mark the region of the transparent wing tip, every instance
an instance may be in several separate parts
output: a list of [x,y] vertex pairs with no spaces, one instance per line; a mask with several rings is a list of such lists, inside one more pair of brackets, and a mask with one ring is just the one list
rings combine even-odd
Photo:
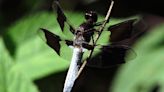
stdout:
[[41,39],[45,42],[46,42],[45,31],[47,29],[42,28],[38,28],[40,29],[37,31],[37,33]]

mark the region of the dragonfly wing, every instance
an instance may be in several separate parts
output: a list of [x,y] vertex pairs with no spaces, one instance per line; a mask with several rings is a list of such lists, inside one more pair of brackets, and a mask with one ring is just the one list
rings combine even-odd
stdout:
[[55,0],[52,6],[53,10],[56,10],[57,14],[57,20],[59,24],[61,29],[62,29],[63,32],[65,24],[66,23],[69,25],[70,31],[74,34],[75,29],[73,28],[75,27],[71,26],[67,19],[67,18],[64,13],[60,5],[58,0]]
[[84,48],[88,50],[93,50],[94,46],[87,43],[83,43],[82,46]]
[[61,41],[60,37],[52,33],[46,29],[42,28],[40,28],[39,33],[40,35],[41,33],[41,37],[45,40],[48,45],[49,46],[55,50],[59,55],[60,53],[59,54],[60,49],[60,43],[59,42]]
[[73,46],[73,41],[67,40],[65,40],[66,44],[69,46]]
[[[40,28],[39,33],[41,37],[42,39],[43,37],[43,39],[48,45],[49,46],[56,51],[59,56],[60,54],[60,50],[61,46],[59,42],[61,41],[61,40],[59,36],[54,34],[46,29],[42,28]],[[73,41],[65,40],[65,42],[68,46],[73,45]]]
[[132,36],[133,26],[133,25],[136,20],[137,19],[132,19],[130,20],[129,20],[116,24],[109,27],[108,29],[111,33],[110,40],[110,42],[119,42],[129,38]]
[[131,50],[132,52],[134,51],[130,48],[126,46],[118,46],[120,45],[116,46],[117,45],[113,46],[102,46],[102,47],[99,52],[99,53],[96,54],[89,59],[88,58],[87,65],[87,66],[91,67],[102,68],[107,68],[121,64],[125,63],[125,56],[127,52],[127,51]]

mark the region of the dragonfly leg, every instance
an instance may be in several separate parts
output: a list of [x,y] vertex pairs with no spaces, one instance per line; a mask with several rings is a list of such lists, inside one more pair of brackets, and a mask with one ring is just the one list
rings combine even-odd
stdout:
[[95,26],[99,26],[102,25],[105,21],[104,19],[103,21],[97,22],[93,25]]

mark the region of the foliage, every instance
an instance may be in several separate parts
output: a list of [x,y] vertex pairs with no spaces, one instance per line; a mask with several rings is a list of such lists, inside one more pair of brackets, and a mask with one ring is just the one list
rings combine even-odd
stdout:
[[[46,44],[37,36],[37,30],[41,27],[45,25],[47,25],[47,27],[52,25],[54,21],[48,22],[50,23],[45,23],[45,21],[39,19],[44,19],[49,21],[50,21],[51,17],[52,19],[55,17],[51,14],[45,13],[38,13],[40,14],[33,15],[25,18],[17,22],[16,24],[9,28],[8,33],[4,36],[7,47],[10,48],[11,44],[15,47],[15,49],[13,57],[15,61],[16,65],[15,66],[15,70],[21,70],[25,72],[26,72],[27,75],[34,80],[35,79],[40,78],[46,75],[56,71],[61,71],[66,69],[68,65],[68,63],[63,60],[56,55],[53,50],[47,48]],[[10,51],[11,53],[13,49],[9,49]],[[50,17],[49,20],[48,19],[47,17]],[[10,44],[7,43],[10,42]],[[11,42],[12,40],[12,44]]]
[[120,70],[114,82],[113,91],[111,92],[163,92],[164,77],[163,73],[164,69],[164,62],[163,64],[164,58],[164,53],[163,55],[164,49],[164,24],[163,24],[151,30],[151,32],[141,39],[139,41],[135,46],[134,49],[135,50],[137,54],[137,58],[134,60],[124,65]]
[[[59,26],[55,20],[54,14],[46,12],[40,12],[42,13],[31,14],[33,15],[26,16],[12,25],[13,26],[9,27],[7,32],[0,40],[0,52],[3,53],[0,57],[0,73],[1,71],[0,80],[0,92],[11,92],[9,91],[16,92],[38,92],[38,91],[36,87],[33,83],[34,80],[44,77],[53,73],[58,73],[66,70],[69,64],[66,60],[60,57],[41,40],[37,33],[40,27],[48,29],[54,33],[64,37],[66,37],[66,35],[62,34],[60,30]],[[84,19],[82,18],[83,14],[79,13],[75,13],[67,12],[66,13],[71,21],[72,24],[77,27]],[[111,19],[111,23],[107,26],[126,20],[124,19]],[[65,57],[71,57],[71,55],[68,51],[66,47],[63,47],[65,55]]]
[[16,70],[14,69],[15,65],[14,61],[13,60],[10,56],[8,52],[4,46],[2,39],[0,37],[0,53],[1,51],[0,60],[0,74],[1,72],[0,79],[0,91],[3,92],[38,92],[37,88],[36,87],[28,77],[28,76],[25,75],[26,72],[24,72],[20,70]]

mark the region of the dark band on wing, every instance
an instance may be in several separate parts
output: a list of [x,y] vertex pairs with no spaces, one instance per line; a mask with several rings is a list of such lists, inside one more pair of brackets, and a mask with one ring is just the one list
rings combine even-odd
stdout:
[[138,19],[133,19],[129,20],[119,23],[115,25],[110,26],[108,29],[108,31],[112,32],[111,33],[110,42],[119,42],[129,38],[132,36],[133,26],[134,22]]
[[[64,28],[64,24],[66,20],[66,17],[59,4],[58,0],[55,0],[52,6],[54,10],[56,8],[57,8],[57,20],[63,32]],[[55,6],[56,4],[56,7]]]
[[[52,6],[53,9],[56,10],[54,9],[57,8],[57,20],[60,26],[62,31],[64,31],[65,22],[69,25],[70,29],[70,30],[73,34],[75,31],[75,29],[71,26],[67,20],[67,18],[64,13],[60,5],[58,0],[54,0],[54,2]],[[55,4],[56,6],[55,8]]]
[[94,48],[94,46],[92,45],[86,44],[88,43],[84,43],[83,42],[82,47],[88,50],[93,50]]
[[73,41],[67,40],[65,40],[66,43],[69,47],[70,45],[73,46]]
[[60,55],[60,43],[59,42],[61,41],[60,37],[52,33],[46,29],[40,28],[44,33],[46,39],[46,43],[52,48]]

